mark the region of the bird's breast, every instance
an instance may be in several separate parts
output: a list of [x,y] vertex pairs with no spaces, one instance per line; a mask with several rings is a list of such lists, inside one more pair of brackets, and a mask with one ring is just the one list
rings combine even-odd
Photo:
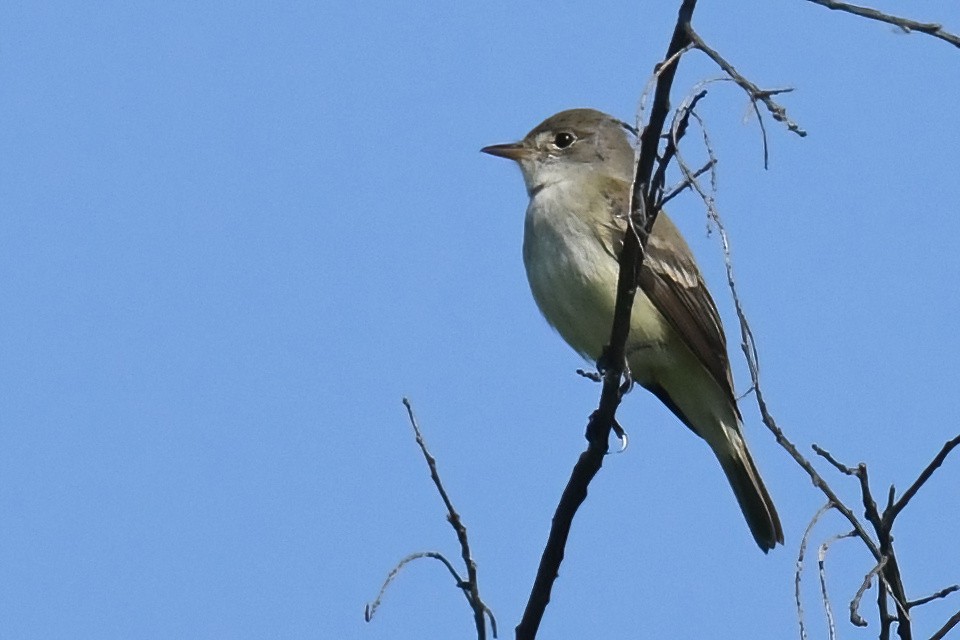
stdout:
[[[533,297],[542,314],[571,347],[587,359],[595,361],[609,339],[615,305],[619,263],[601,241],[602,235],[586,209],[606,204],[577,198],[584,204],[582,209],[575,208],[559,184],[540,190],[531,200],[526,214],[523,253],[524,262]],[[642,291],[638,291],[633,310],[629,343],[634,347],[660,344],[667,338],[665,321]],[[597,220],[605,213],[595,210]]]

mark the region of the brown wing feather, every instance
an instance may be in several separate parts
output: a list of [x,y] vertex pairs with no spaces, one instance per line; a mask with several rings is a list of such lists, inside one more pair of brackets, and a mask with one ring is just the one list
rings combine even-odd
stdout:
[[[717,308],[704,282],[691,250],[673,223],[665,213],[660,213],[646,248],[647,253],[639,278],[639,286],[728,396],[738,415],[729,365],[725,336]],[[605,221],[596,227],[598,238],[614,258],[618,259],[626,226],[622,217]],[[603,195],[615,209],[625,210],[629,186],[620,180],[609,178]]]
[[641,288],[727,394],[732,403],[736,407],[724,333],[718,311],[688,246],[670,219],[662,212],[656,221],[647,249],[647,254],[638,280]]

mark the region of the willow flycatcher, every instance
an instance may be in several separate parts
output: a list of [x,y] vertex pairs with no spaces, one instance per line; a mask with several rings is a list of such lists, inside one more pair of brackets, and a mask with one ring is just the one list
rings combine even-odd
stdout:
[[[530,199],[524,225],[523,258],[532,294],[542,314],[572,348],[591,361],[597,360],[610,336],[619,270],[618,258],[624,236],[634,169],[634,150],[628,135],[632,128],[612,116],[588,108],[560,112],[539,124],[520,142],[484,147],[483,152],[517,161]],[[708,443],[721,465],[757,544],[765,553],[784,540],[781,523],[743,437],[720,317],[688,245],[667,215],[661,211],[653,227],[639,279],[626,349],[627,362],[633,379],[658,397],[683,423]]]

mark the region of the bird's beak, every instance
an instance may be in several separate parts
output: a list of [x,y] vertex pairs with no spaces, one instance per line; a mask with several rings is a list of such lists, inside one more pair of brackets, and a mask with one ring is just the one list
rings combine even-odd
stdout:
[[531,156],[531,151],[518,141],[514,143],[500,144],[488,146],[481,149],[481,152],[491,155],[517,161]]

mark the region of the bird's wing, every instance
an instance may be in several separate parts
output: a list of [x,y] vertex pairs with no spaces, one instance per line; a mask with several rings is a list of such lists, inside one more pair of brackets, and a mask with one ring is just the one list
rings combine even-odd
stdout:
[[646,254],[638,284],[728,396],[736,408],[725,337],[718,311],[688,246],[667,216],[662,212],[658,217],[646,249]]
[[[708,290],[689,247],[667,214],[660,212],[646,248],[646,253],[639,279],[639,286],[728,396],[735,410],[736,406],[724,332],[717,308]],[[603,225],[599,238],[612,256],[618,260],[626,224],[621,217]],[[624,188],[610,188],[608,197],[623,194]]]

